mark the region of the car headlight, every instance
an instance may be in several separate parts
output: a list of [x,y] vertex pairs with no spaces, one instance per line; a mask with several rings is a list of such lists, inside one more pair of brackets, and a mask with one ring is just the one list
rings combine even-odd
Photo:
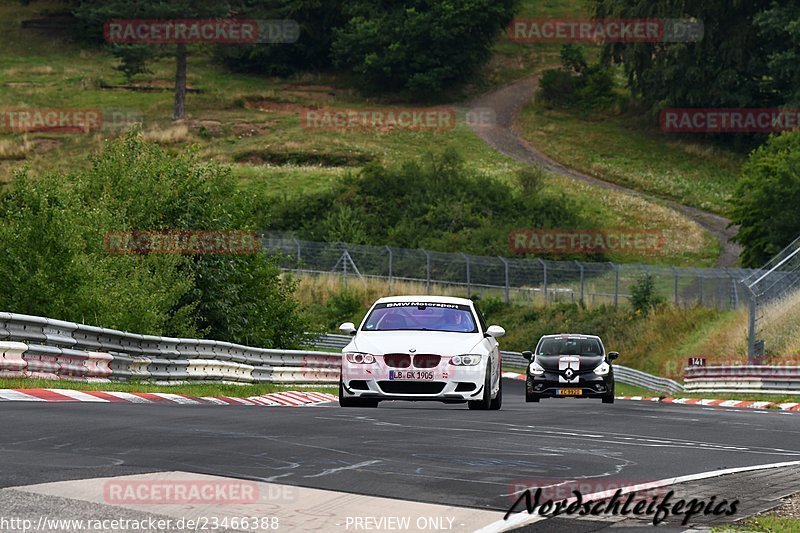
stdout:
[[452,356],[450,360],[450,364],[457,366],[474,366],[479,364],[481,360],[481,356],[477,354],[466,354],[464,355],[460,355]]
[[353,353],[347,353],[346,358],[348,362],[356,364],[371,364],[375,363],[375,358],[373,355],[366,353],[355,352]]
[[529,365],[529,370],[532,376],[533,375],[539,376],[544,374],[545,370],[538,362],[534,361]]
[[611,366],[606,362],[604,360],[599,366],[594,369],[594,373],[599,376],[604,376],[609,374]]

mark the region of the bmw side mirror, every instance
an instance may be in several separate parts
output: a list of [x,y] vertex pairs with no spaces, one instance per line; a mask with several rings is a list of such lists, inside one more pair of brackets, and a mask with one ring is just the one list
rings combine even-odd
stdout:
[[339,328],[340,332],[341,332],[346,335],[355,335],[356,331],[356,329],[355,325],[351,322],[347,322],[342,324],[341,324]]
[[610,361],[614,361],[615,360],[619,357],[619,353],[617,352],[609,352],[608,354],[608,358]]
[[501,337],[506,334],[505,329],[501,327],[496,325],[493,325],[488,327],[486,332],[488,336],[494,337],[496,338]]
[[533,357],[533,355],[532,351],[523,351],[522,353],[522,357],[527,360],[530,361],[532,361]]

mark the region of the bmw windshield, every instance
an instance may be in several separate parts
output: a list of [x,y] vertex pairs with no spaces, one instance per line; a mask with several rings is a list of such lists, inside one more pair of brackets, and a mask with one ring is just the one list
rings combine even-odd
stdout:
[[378,304],[372,309],[363,326],[361,331],[428,331],[462,333],[478,333],[477,322],[471,308],[467,305],[431,302],[388,302]]

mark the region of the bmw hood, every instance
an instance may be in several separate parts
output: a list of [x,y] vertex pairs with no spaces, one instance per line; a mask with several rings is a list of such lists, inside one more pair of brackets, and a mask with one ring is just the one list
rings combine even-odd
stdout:
[[375,355],[383,355],[389,353],[408,353],[413,349],[416,354],[436,354],[446,356],[459,355],[473,353],[485,354],[486,350],[481,345],[484,337],[478,333],[460,333],[417,331],[386,331],[364,332],[360,331],[347,347],[343,351],[363,352]]

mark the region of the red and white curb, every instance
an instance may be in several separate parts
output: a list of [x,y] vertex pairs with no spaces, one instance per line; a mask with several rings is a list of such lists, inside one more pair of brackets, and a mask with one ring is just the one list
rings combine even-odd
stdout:
[[337,401],[338,396],[327,393],[290,391],[273,393],[245,398],[223,396],[205,397],[197,397],[168,393],[151,393],[84,391],[65,389],[0,389],[0,401],[66,402],[116,403],[121,402],[145,404],[217,405],[251,405],[285,407],[290,407],[314,405]]
[[[667,398],[634,396],[617,396],[616,399],[625,400],[659,402],[671,403],[685,405],[693,405],[714,406],[735,408],[766,409],[800,412],[800,403],[776,403],[764,401],[729,400],[719,399],[677,398]],[[526,375],[513,372],[503,372],[502,377],[511,379],[526,380]]]

